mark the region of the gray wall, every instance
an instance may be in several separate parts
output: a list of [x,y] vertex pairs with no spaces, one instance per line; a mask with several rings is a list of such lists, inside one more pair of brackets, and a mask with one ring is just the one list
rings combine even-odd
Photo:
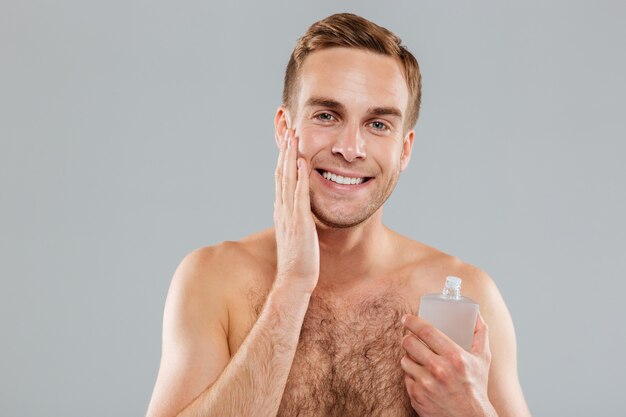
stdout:
[[241,237],[272,224],[273,172],[276,157],[272,120],[280,98],[283,68],[297,37],[314,21],[338,11],[355,11],[397,32],[419,59],[424,73],[423,110],[416,131],[416,151],[385,211],[386,224],[409,236],[441,248],[485,269],[493,276],[510,308],[518,334],[520,378],[531,410],[538,416],[615,415],[624,411],[622,395],[626,345],[623,304],[626,237],[625,137],[626,3],[604,1],[456,2],[319,2],[300,5],[276,0],[216,6],[209,2],[0,0],[0,332],[0,414],[7,416],[131,416],[145,413],[158,367],[162,310],[171,275],[183,256],[195,248]]

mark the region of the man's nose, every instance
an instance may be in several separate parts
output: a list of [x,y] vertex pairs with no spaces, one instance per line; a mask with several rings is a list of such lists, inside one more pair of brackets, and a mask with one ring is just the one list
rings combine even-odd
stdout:
[[339,134],[334,143],[331,150],[333,154],[341,154],[347,162],[351,162],[358,158],[363,159],[366,157],[365,142],[358,127],[351,127],[344,130]]

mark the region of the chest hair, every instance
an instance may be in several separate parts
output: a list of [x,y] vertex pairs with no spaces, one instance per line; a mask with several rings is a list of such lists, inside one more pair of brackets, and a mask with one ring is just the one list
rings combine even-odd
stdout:
[[400,320],[403,314],[410,311],[408,304],[395,294],[390,293],[347,303],[313,295],[303,324],[297,349],[277,417],[313,416],[406,417],[418,415],[411,408],[404,382],[404,375],[399,363],[404,352],[400,345],[403,334],[403,329]]

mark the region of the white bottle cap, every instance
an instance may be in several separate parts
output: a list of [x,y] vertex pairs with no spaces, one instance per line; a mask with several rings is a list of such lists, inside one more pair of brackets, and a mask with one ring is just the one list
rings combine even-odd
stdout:
[[445,283],[445,287],[451,289],[460,289],[462,280],[460,278],[453,276],[448,276]]

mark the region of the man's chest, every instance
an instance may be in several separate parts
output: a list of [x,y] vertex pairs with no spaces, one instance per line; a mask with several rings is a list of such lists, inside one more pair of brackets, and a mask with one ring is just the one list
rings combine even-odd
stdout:
[[392,294],[386,294],[357,302],[339,303],[313,296],[304,320],[296,353],[277,416],[414,416],[405,388],[404,375],[399,364],[404,352],[400,345],[403,334],[400,319],[404,313],[411,311],[411,307]]

